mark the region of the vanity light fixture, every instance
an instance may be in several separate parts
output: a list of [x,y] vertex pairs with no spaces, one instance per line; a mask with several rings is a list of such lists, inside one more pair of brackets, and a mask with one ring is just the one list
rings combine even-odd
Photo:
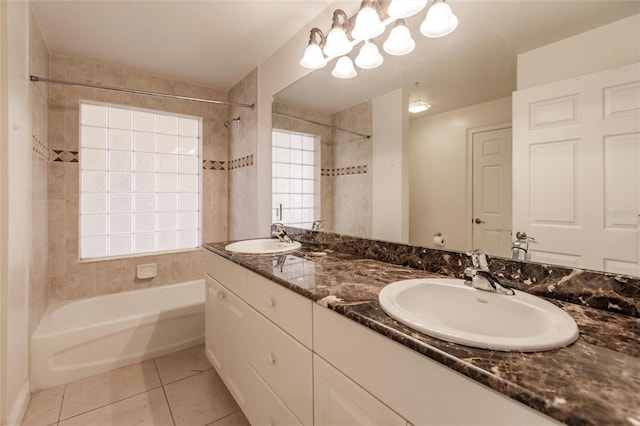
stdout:
[[442,37],[452,32],[458,26],[458,18],[453,13],[449,5],[443,0],[435,0],[434,4],[431,5],[423,22],[420,27],[420,31],[424,36],[432,38]]
[[[308,69],[317,69],[325,67],[327,65],[327,61],[323,53],[322,48],[325,42],[325,37],[321,30],[317,28],[313,28],[311,31],[309,43],[300,62],[301,66]],[[316,38],[319,34],[320,43]]]
[[354,67],[352,60],[349,56],[342,56],[337,60],[335,67],[332,72],[332,75],[337,78],[344,79],[348,79],[353,78],[358,74]]
[[[327,35],[325,45],[323,49],[324,54],[328,57],[336,57],[345,55],[351,52],[353,45],[347,35],[347,29],[349,25],[348,18],[345,12],[340,9],[334,10],[332,25],[330,32]],[[343,23],[339,22],[342,17]]]
[[377,47],[374,43],[367,39],[361,48],[359,53],[355,60],[355,64],[362,69],[373,69],[381,65],[384,60]]
[[415,42],[412,38],[409,29],[406,27],[404,19],[398,19],[394,27],[391,31],[386,41],[384,42],[383,47],[384,51],[388,54],[398,56],[407,54],[414,50],[415,46]]
[[413,101],[409,103],[408,110],[411,113],[417,113],[426,111],[431,108],[431,105],[424,101]]
[[429,0],[391,0],[390,4],[388,5],[387,12],[392,18],[406,18],[414,15],[420,12],[427,4]]
[[362,0],[361,7],[355,18],[355,23],[351,35],[353,39],[359,39],[363,40],[372,39],[382,34],[385,30],[385,26],[381,21],[378,13],[375,7],[378,1],[370,0]]

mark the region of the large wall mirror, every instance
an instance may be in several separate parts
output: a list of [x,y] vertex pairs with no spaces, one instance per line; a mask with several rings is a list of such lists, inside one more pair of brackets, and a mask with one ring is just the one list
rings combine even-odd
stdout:
[[[453,34],[430,40],[418,32],[425,11],[406,20],[417,47],[406,56],[390,56],[381,49],[390,28],[376,40],[385,62],[374,70],[359,70],[355,79],[337,79],[331,75],[335,61],[301,79],[273,97],[273,158],[288,164],[274,166],[274,220],[306,226],[321,218],[325,230],[358,236],[378,238],[377,230],[385,225],[376,210],[398,193],[406,194],[406,203],[389,202],[389,211],[398,210],[408,219],[406,231],[385,239],[450,250],[486,249],[495,256],[510,257],[517,231],[533,238],[527,260],[640,276],[640,67],[640,1],[518,1],[448,0],[460,23]],[[432,105],[428,111],[412,114],[406,107],[418,100]],[[398,115],[402,118],[394,136],[384,127]],[[392,178],[383,175],[396,167],[404,171]],[[284,182],[293,175],[307,178],[300,183]],[[382,155],[387,159],[387,170],[378,167]],[[399,222],[398,215],[388,214],[388,221]],[[286,150],[300,146],[300,153]],[[350,55],[357,56],[359,44]]]

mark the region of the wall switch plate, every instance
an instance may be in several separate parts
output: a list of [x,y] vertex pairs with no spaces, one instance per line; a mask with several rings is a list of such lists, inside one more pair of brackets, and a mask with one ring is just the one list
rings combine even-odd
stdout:
[[136,276],[139,279],[148,279],[153,278],[157,276],[157,265],[158,264],[154,263],[149,264],[137,265]]

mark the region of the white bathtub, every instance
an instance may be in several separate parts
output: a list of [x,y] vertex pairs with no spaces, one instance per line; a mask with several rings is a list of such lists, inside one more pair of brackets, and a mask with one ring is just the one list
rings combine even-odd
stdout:
[[189,282],[53,304],[47,309],[32,338],[31,353],[31,384],[33,390],[48,388],[199,344],[204,341],[204,279]]

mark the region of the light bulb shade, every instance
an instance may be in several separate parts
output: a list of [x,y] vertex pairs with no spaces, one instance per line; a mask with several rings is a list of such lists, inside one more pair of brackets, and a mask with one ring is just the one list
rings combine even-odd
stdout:
[[362,46],[358,55],[355,60],[355,64],[362,69],[373,69],[381,65],[384,60],[382,56],[379,52],[377,46],[373,43],[367,40]]
[[342,56],[344,57],[339,58],[332,72],[332,75],[337,78],[346,79],[354,78],[357,74],[352,61],[350,57],[346,56]]
[[407,54],[414,50],[415,46],[415,42],[412,38],[409,29],[404,24],[404,20],[400,19],[390,33],[389,36],[383,45],[383,49],[387,54],[398,56]]
[[305,50],[304,55],[300,62],[300,65],[305,68],[314,70],[325,67],[327,64],[326,58],[324,56],[321,48],[315,43],[309,44]]
[[323,50],[324,54],[328,57],[336,57],[345,55],[351,52],[353,46],[342,27],[335,27],[331,29],[326,38],[326,42]]
[[453,31],[458,26],[458,18],[453,13],[449,5],[442,1],[436,1],[429,9],[425,18],[420,27],[420,31],[424,36],[434,38],[445,36]]
[[426,102],[422,101],[414,101],[410,103],[409,102],[408,111],[411,113],[417,113],[425,111],[431,108],[431,105]]
[[427,4],[429,0],[391,0],[387,10],[388,15],[393,18],[404,18],[412,16],[420,12]]
[[377,11],[372,6],[365,6],[357,14],[354,27],[351,33],[352,38],[358,40],[372,39],[380,35],[385,31],[385,27],[381,21]]

